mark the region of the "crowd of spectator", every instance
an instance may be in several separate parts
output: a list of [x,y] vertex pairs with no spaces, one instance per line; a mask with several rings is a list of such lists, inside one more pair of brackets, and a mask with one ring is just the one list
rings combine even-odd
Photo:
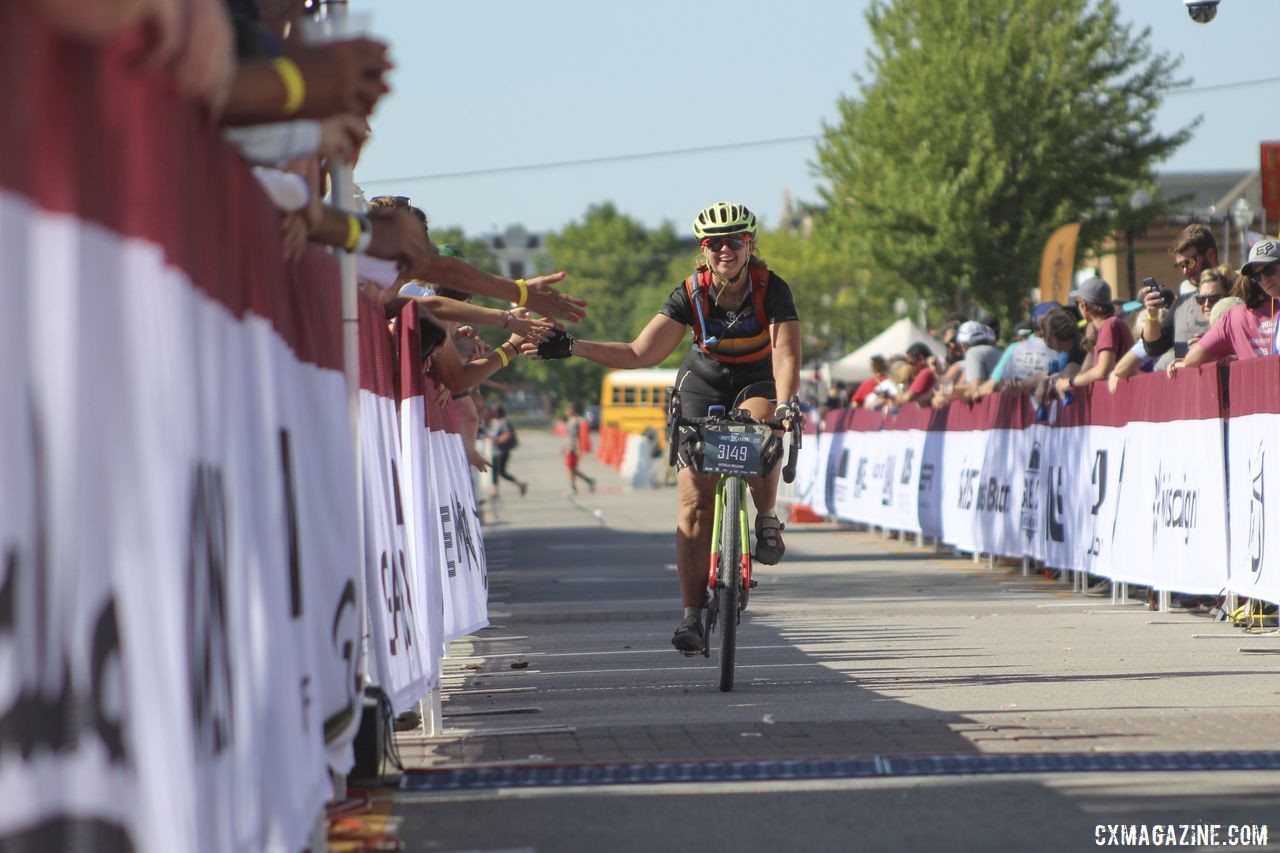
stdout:
[[[433,244],[427,214],[404,196],[331,198],[337,172],[353,167],[372,131],[367,120],[389,90],[387,74],[393,67],[386,43],[360,34],[344,38],[336,27],[323,39],[308,37],[307,24],[317,13],[315,0],[104,0],[86,5],[70,0],[36,0],[36,9],[61,34],[91,43],[134,37],[140,67],[151,73],[171,75],[178,93],[194,103],[244,159],[279,214],[281,253],[287,263],[299,260],[310,242],[357,255],[361,291],[381,305],[393,330],[409,303],[418,316],[425,370],[441,390],[441,403],[451,398],[472,466],[483,471],[489,464],[474,448],[482,424],[502,420],[502,415],[486,405],[476,388],[521,354],[521,343],[542,341],[561,321],[578,321],[586,304],[554,288],[564,273],[510,281],[470,265],[455,246]],[[501,327],[509,337],[493,348],[476,333],[476,326]],[[498,300],[500,308],[470,304],[475,294]],[[494,470],[494,491],[501,472]]]
[[1104,380],[1113,393],[1126,378],[1145,372],[1165,371],[1171,375],[1183,368],[1225,360],[1257,357],[1276,353],[1276,305],[1280,298],[1280,241],[1266,239],[1255,244],[1239,271],[1218,264],[1217,240],[1207,226],[1192,223],[1181,232],[1170,249],[1174,268],[1184,277],[1176,294],[1148,279],[1134,301],[1117,300],[1110,283],[1095,275],[1080,281],[1066,303],[1037,303],[1002,343],[998,319],[992,315],[950,317],[936,334],[947,354],[940,357],[924,343],[913,344],[905,353],[871,358],[872,374],[851,395],[841,382],[831,385],[824,408],[863,407],[890,411],[907,402],[942,408],[957,400],[973,402],[995,392],[1027,393],[1038,406],[1054,399],[1070,404],[1077,388]]

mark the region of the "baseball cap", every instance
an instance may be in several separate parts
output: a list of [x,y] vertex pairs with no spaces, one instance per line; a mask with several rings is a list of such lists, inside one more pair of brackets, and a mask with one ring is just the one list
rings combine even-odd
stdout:
[[1267,239],[1256,242],[1250,251],[1248,261],[1240,268],[1240,273],[1247,276],[1255,274],[1259,268],[1280,262],[1280,243],[1272,239]]
[[1061,304],[1055,301],[1046,301],[1037,304],[1032,310],[1031,314],[1031,318],[1033,322],[1038,320],[1050,311],[1056,308],[1062,308]]
[[956,340],[959,345],[966,346],[987,343],[993,343],[995,339],[995,334],[991,328],[981,323],[974,321],[968,321],[961,324],[957,332]]
[[1077,289],[1068,294],[1071,300],[1081,300],[1088,304],[1099,306],[1108,305],[1112,303],[1112,293],[1111,286],[1100,277],[1092,276],[1081,282]]

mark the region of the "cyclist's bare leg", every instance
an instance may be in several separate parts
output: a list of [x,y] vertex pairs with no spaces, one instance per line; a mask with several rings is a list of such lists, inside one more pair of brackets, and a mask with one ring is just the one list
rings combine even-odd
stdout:
[[676,534],[677,566],[683,607],[702,607],[705,603],[705,594],[711,547],[710,538],[713,523],[716,477],[699,474],[688,466],[677,473],[678,499],[679,503]]
[[[758,512],[772,510],[775,505],[781,465],[775,464],[767,477],[747,478],[752,495],[753,502]],[[752,397],[740,404],[738,408],[746,408],[755,419],[771,419],[776,405],[766,397]],[[775,430],[775,435],[781,434]]]

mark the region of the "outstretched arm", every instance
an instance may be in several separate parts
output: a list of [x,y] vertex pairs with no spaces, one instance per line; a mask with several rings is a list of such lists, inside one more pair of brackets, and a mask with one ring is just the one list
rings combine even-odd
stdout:
[[606,343],[578,340],[574,342],[573,354],[603,366],[616,369],[630,369],[654,366],[662,361],[679,345],[685,334],[685,325],[659,313],[654,317],[631,343],[614,342]]

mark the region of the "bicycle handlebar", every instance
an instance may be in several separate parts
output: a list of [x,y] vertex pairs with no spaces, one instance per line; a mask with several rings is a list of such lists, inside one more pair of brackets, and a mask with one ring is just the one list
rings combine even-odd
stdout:
[[756,419],[739,408],[717,416],[686,418],[680,414],[679,391],[670,388],[670,401],[668,415],[668,464],[674,467],[678,453],[678,429],[682,426],[698,427],[712,422],[757,425],[767,426],[771,429],[785,431],[788,435],[790,451],[782,473],[784,481],[789,484],[794,481],[798,454],[801,445],[804,417],[800,407],[798,397],[793,397],[790,403],[793,412],[789,425],[782,419]]

